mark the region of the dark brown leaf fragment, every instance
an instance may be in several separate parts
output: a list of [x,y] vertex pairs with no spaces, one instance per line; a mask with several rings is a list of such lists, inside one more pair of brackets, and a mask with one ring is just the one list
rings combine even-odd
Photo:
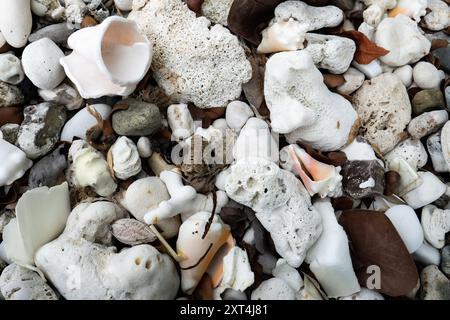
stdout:
[[357,47],[354,58],[355,61],[360,64],[368,64],[374,60],[389,53],[389,51],[383,48],[378,46],[366,36],[362,33],[355,30],[346,31],[341,34],[341,36],[349,38],[355,41]]

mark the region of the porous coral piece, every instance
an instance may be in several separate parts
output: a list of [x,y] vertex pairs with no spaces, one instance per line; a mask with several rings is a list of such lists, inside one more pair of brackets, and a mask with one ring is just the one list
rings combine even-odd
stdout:
[[178,0],[156,0],[147,2],[145,6],[131,12],[128,18],[136,21],[142,33],[146,35],[154,44],[154,53],[151,68],[158,83],[168,95],[177,100],[193,102],[199,108],[222,107],[239,96],[242,90],[242,84],[250,80],[252,71],[250,63],[246,59],[244,51],[240,45],[238,39],[220,24],[211,27],[211,22],[205,17],[196,18],[195,13],[189,10],[185,3]]

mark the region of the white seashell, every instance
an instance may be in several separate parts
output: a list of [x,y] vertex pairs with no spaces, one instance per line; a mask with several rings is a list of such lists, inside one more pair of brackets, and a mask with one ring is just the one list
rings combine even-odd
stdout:
[[133,0],[114,0],[114,3],[119,10],[126,11],[130,11],[132,8]]
[[390,51],[388,54],[379,58],[384,63],[393,67],[397,67],[416,62],[429,53],[431,47],[431,43],[421,32],[415,21],[404,15],[400,14],[393,18],[387,18],[382,20],[375,33],[375,43],[379,46]]
[[119,17],[114,16],[106,19],[100,24],[96,26],[82,29],[72,34],[68,40],[68,46],[74,51],[68,56],[61,58],[60,62],[68,76],[76,86],[83,98],[96,98],[106,95],[117,95],[126,96],[133,92],[137,84],[145,75],[149,69],[152,57],[152,47],[147,38],[139,33],[136,25],[133,21]]
[[0,80],[14,85],[18,84],[23,81],[24,77],[24,72],[23,72],[20,59],[13,55],[14,54],[7,53],[3,54],[0,54]]
[[433,169],[437,172],[449,172],[449,165],[444,157],[441,142],[441,132],[438,132],[429,136],[427,140],[427,149],[433,164]]
[[31,43],[25,47],[22,56],[22,63],[25,74],[31,81],[34,85],[40,89],[46,89],[50,90],[55,88],[64,80],[65,76],[64,70],[59,63],[60,58],[64,57],[64,53],[62,51],[53,41],[48,38],[44,38]]
[[442,148],[442,153],[445,160],[450,170],[450,121],[447,121],[443,128],[442,127],[441,133],[440,140]]
[[184,292],[189,294],[193,292],[216,254],[224,244],[232,239],[229,226],[223,223],[219,216],[215,214],[209,230],[205,237],[202,239],[204,231],[210,217],[211,213],[207,212],[199,212],[184,221],[179,230],[179,235],[177,241],[177,253],[184,259],[180,261],[181,273],[181,288]]
[[428,4],[428,0],[398,0],[397,5],[389,14],[390,17],[397,16],[395,15],[402,14],[408,16],[413,19],[417,22],[420,22],[422,16],[423,16],[428,12],[426,11]]
[[306,40],[308,44],[305,50],[309,52],[318,68],[329,70],[332,73],[337,74],[341,74],[347,71],[353,59],[356,50],[356,46],[353,40],[343,37],[308,33],[306,36]]
[[390,163],[396,158],[400,157],[407,161],[410,166],[416,170],[422,167],[426,164],[428,159],[428,155],[425,148],[420,140],[411,139],[407,139],[399,144],[391,151],[385,155],[385,161],[387,166],[390,167]]
[[30,4],[30,0],[2,0],[0,3],[0,30],[7,43],[14,47],[21,48],[26,44],[32,28],[32,17]]
[[429,204],[436,200],[446,192],[447,186],[437,177],[433,174],[429,172],[420,172],[418,173],[422,180],[422,184],[409,192],[402,197],[407,203],[410,206],[414,209],[417,209]]
[[36,264],[44,273],[47,278],[67,300],[109,300],[129,299],[143,300],[174,299],[179,289],[179,277],[174,264],[168,256],[159,252],[156,248],[146,244],[123,249],[119,253],[112,241],[111,225],[114,221],[127,217],[126,212],[114,203],[94,199],[92,203],[88,202],[82,203],[75,207],[70,214],[65,231],[58,238],[39,249],[35,256]]
[[219,286],[214,291],[215,299],[220,299],[220,294],[229,288],[242,292],[252,285],[254,281],[254,274],[251,269],[249,260],[247,252],[236,246],[234,246],[225,256],[223,259],[223,274],[221,282]]
[[228,104],[226,109],[225,120],[226,118],[226,123],[229,128],[240,130],[244,126],[248,119],[254,116],[254,114],[249,105],[244,102],[240,101],[233,101]]
[[152,154],[153,151],[152,151],[150,139],[146,137],[140,137],[137,143],[137,149],[139,154],[141,158],[149,158]]
[[449,120],[448,113],[446,110],[438,110],[436,111],[426,112],[422,114],[411,120],[408,126],[408,131],[412,137],[416,139],[420,139],[428,135],[437,131]]
[[383,72],[381,65],[378,59],[376,59],[371,62],[370,63],[365,65],[357,63],[356,61],[353,61],[352,65],[357,69],[363,73],[369,79],[375,78],[376,77],[382,74]]
[[443,210],[436,207],[432,205],[426,205],[422,210],[421,221],[426,241],[427,240],[434,248],[440,249],[444,247],[445,243],[445,234],[450,231],[450,210]]
[[409,252],[409,253],[413,253],[421,247],[423,243],[424,239],[423,231],[419,220],[415,212],[411,207],[404,205],[397,205],[388,209],[385,214],[389,219],[394,226],[403,241]]
[[69,184],[80,187],[84,187],[91,186],[98,195],[108,197],[116,190],[117,186],[112,177],[109,170],[108,165],[102,154],[82,140],[75,140],[72,144],[69,150],[69,159],[70,165],[67,172]]
[[330,197],[338,197],[342,195],[342,177],[339,173],[342,167],[334,167],[334,166],[319,162],[312,157],[303,149],[296,145],[291,144],[291,145],[284,147],[280,152],[281,166],[285,169],[290,171],[299,176],[310,195],[311,196],[318,194],[321,198]]
[[409,163],[402,157],[398,157],[390,161],[388,169],[395,171],[400,174],[400,179],[399,184],[395,192],[400,197],[404,195],[414,189],[418,187],[422,184],[422,178],[418,174],[415,169],[411,167]]
[[264,91],[267,104],[271,114],[271,123],[273,131],[286,134],[287,141],[292,144],[299,140],[309,144],[313,147],[322,151],[337,150],[352,140],[351,136],[353,127],[357,121],[357,115],[351,104],[340,95],[330,92],[324,83],[322,75],[314,65],[311,55],[306,50],[301,51],[277,53],[268,60],[266,67]]
[[359,291],[360,287],[353,268],[350,253],[347,235],[341,226],[337,222],[334,210],[328,198],[315,201],[314,206],[321,215],[322,219],[323,230],[318,240],[309,250],[306,257],[306,261],[317,279],[326,292],[328,297],[333,297],[333,298],[350,295]]
[[340,93],[349,95],[361,87],[365,79],[365,75],[363,73],[356,69],[352,67],[351,67],[343,74],[344,80],[345,78],[345,83],[338,87],[337,86],[337,91]]
[[170,127],[172,131],[172,139],[175,141],[185,140],[194,134],[195,128],[194,122],[189,110],[187,104],[175,104],[168,107],[167,112],[167,119]]
[[16,262],[20,264],[33,266],[35,254],[39,248],[57,237],[63,231],[70,212],[70,203],[68,186],[66,182],[62,184],[51,188],[43,187],[32,189],[24,193],[17,203],[16,210],[16,218],[12,219],[4,229],[3,234],[3,241],[1,245],[8,260]]
[[434,265],[439,265],[441,260],[441,256],[439,250],[432,246],[426,241],[425,240],[421,247],[414,252],[413,256],[414,260],[415,260],[425,265],[436,264]]
[[428,62],[421,61],[414,66],[413,72],[413,76],[415,84],[419,87],[423,89],[428,89],[437,88],[441,82],[445,78],[445,74],[437,69],[434,65]]
[[[98,123],[93,114],[90,113],[88,107],[86,107],[79,111],[68,121],[66,123],[62,130],[60,140],[65,141],[72,142],[75,137],[82,138],[80,139],[86,140],[86,132]],[[111,106],[104,104],[97,104],[89,106],[99,113],[104,121],[108,118],[111,113]]]
[[64,83],[51,90],[44,90],[42,89],[38,90],[39,95],[44,101],[51,102],[55,102],[56,104],[63,105],[69,110],[74,110],[78,109],[83,105],[84,101],[76,89]]
[[138,174],[142,170],[142,166],[138,151],[136,146],[133,141],[128,138],[124,136],[120,136],[116,141],[110,148],[111,153],[113,165],[113,169],[116,177],[120,179],[125,180],[129,178]]
[[16,180],[22,177],[28,169],[32,167],[33,162],[27,158],[26,154],[20,149],[9,143],[3,139],[0,139],[0,153],[2,156],[2,160],[0,164],[0,187],[12,184]]
[[395,69],[393,73],[397,75],[401,80],[407,89],[408,88],[410,87],[413,81],[413,69],[410,65],[406,65]]
[[437,0],[428,0],[428,9],[432,10],[424,18],[424,22],[426,27],[430,30],[437,31],[442,30],[446,28],[450,25],[450,9],[447,3],[443,1]]

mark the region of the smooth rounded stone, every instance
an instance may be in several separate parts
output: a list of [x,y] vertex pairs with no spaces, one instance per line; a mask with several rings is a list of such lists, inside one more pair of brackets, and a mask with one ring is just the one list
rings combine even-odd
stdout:
[[361,87],[365,79],[365,75],[363,73],[356,69],[352,67],[351,67],[343,74],[344,80],[345,78],[345,83],[338,87],[337,86],[337,91],[340,93],[349,95]]
[[426,241],[424,241],[422,245],[413,253],[413,256],[414,260],[426,266],[431,264],[438,265],[440,264],[440,251],[431,245]]
[[429,89],[420,91],[413,97],[412,101],[412,105],[413,111],[415,115],[419,115],[425,112],[434,110],[439,109],[445,109],[445,104],[444,97],[440,89]]
[[65,22],[61,22],[63,23],[52,24],[48,26],[42,28],[34,32],[30,35],[28,39],[30,42],[34,42],[44,38],[48,38],[57,44],[61,45],[65,45],[69,36],[77,29]]
[[114,0],[114,3],[119,10],[126,11],[130,11],[132,8],[133,0]]
[[439,130],[449,119],[447,110],[439,110],[437,111],[426,112],[415,118],[411,120],[409,124],[407,129],[411,136],[416,139],[420,139],[426,136]]
[[20,127],[17,144],[27,155],[31,159],[36,159],[48,153],[54,146],[58,142],[61,129],[65,122],[66,118],[66,113],[63,107],[47,102],[41,103],[41,104],[29,106],[24,109],[24,114],[25,118]]
[[15,86],[8,84],[4,82],[0,81],[0,107],[5,107],[22,104],[24,102],[24,98],[23,94],[19,88]]
[[64,57],[64,53],[62,51],[53,41],[48,38],[43,38],[28,45],[24,50],[22,56],[22,61],[24,72],[34,85],[40,89],[53,89],[59,85],[64,79],[66,75],[63,68],[59,62],[60,58]]
[[412,84],[413,78],[413,69],[410,65],[406,65],[395,69],[393,73],[397,75],[405,86],[407,88]]
[[364,65],[365,64],[359,64],[355,61],[353,61],[352,65],[357,69],[363,73],[368,79],[372,79],[378,76],[383,73],[383,71],[380,63],[378,59],[374,60],[368,64]]
[[357,160],[355,161],[348,161],[344,163],[341,173],[343,177],[343,191],[354,199],[359,199],[371,196],[382,195],[385,187],[385,178],[384,169],[377,160],[361,161]]
[[[86,135],[87,131],[96,125],[97,121],[94,115],[90,113],[87,106],[76,113],[71,119],[67,121],[62,130],[60,140],[65,141],[71,142],[77,137],[86,140]],[[90,106],[90,107],[100,114],[103,120],[107,119],[110,115],[112,110],[110,106],[105,104],[95,104]]]
[[450,25],[450,10],[449,6],[446,2],[439,0],[429,0],[427,9],[431,11],[424,17],[424,23],[427,29],[435,31],[443,30]]
[[439,59],[440,65],[440,66],[445,72],[450,73],[450,47],[447,47],[443,48],[439,48],[437,49],[432,51],[432,55],[437,58]]
[[423,89],[430,89],[437,88],[441,82],[445,77],[445,74],[437,69],[432,63],[426,62],[420,61],[422,62],[417,63],[413,69],[413,79],[417,86]]
[[431,42],[423,35],[416,22],[402,13],[394,18],[386,18],[381,21],[376,30],[374,38],[376,44],[384,49],[389,50],[388,54],[379,58],[383,63],[393,67],[397,67],[416,62],[430,52]]
[[12,46],[16,48],[21,48],[26,44],[32,28],[32,18],[30,0],[2,0],[0,3],[0,31],[7,42]]
[[129,98],[121,101],[117,104],[123,105],[127,105],[128,109],[114,112],[112,116],[112,125],[115,132],[120,135],[131,136],[143,136],[150,135],[161,127],[161,115],[157,106],[155,105]]
[[407,161],[410,166],[415,169],[423,167],[427,163],[428,155],[421,141],[412,139],[408,139],[398,144],[392,151],[385,155],[385,159],[387,167],[390,167],[390,165],[394,160],[395,158],[400,157]]
[[229,103],[227,107],[225,116],[228,127],[232,129],[241,129],[245,124],[249,118],[255,116],[249,105],[244,102],[240,101],[234,101]]
[[0,54],[0,81],[6,82],[10,84],[16,85],[23,81],[24,77],[24,72],[23,72],[20,59],[14,55],[9,53]]
[[183,1],[177,0],[153,0],[139,6],[129,14],[128,19],[135,21],[142,34],[146,35],[153,44],[153,58],[151,66],[155,80],[168,96],[183,102],[191,102],[200,108],[223,107],[230,101],[237,99],[242,91],[242,85],[250,80],[252,75],[252,68],[237,37],[220,24],[211,26],[211,22],[206,18],[197,18],[195,13],[189,9]]
[[383,154],[385,154],[393,149],[404,136],[404,130],[411,119],[411,104],[405,87],[401,81],[397,76],[390,73],[385,73],[373,79],[365,81],[361,88],[353,95],[353,105],[359,116],[362,122],[360,130],[362,136]]
[[427,149],[429,154],[432,161],[433,169],[437,172],[447,172],[449,171],[449,167],[444,157],[442,148],[441,139],[441,132],[438,132],[434,134],[429,136],[427,140]]
[[450,281],[439,269],[436,265],[430,265],[423,269],[421,275],[421,285],[422,283],[421,298],[423,300],[450,300]]
[[443,272],[447,277],[450,277],[450,245],[448,245],[442,249],[441,254],[441,265],[440,265]]
[[56,104],[65,106],[69,110],[75,110],[80,108],[84,103],[84,99],[80,95],[78,91],[72,87],[64,83],[55,88],[50,90],[46,90],[42,89],[38,90],[38,94],[44,101],[57,103]]
[[0,277],[0,292],[6,300],[58,300],[58,296],[55,292],[36,272],[13,263],[6,267],[3,271]]
[[19,130],[20,126],[17,124],[6,124],[0,127],[0,132],[2,133],[3,137],[3,139],[10,143],[14,145],[16,144]]
[[44,157],[40,160],[31,168],[29,176],[28,181],[29,188],[35,188],[43,186],[52,187],[59,184],[61,178],[64,179],[64,171],[67,167],[67,161],[64,150],[64,145],[60,145],[59,147],[55,149],[52,153]]
[[407,203],[410,206],[414,209],[420,208],[433,202],[438,199],[446,192],[447,186],[437,177],[433,174],[429,172],[418,172],[418,174],[422,180],[422,184],[417,187],[403,196],[403,198]]
[[110,150],[114,173],[117,178],[124,180],[136,175],[142,170],[141,160],[136,146],[133,141],[126,137],[122,136],[117,139],[115,143],[111,146]]
[[153,152],[151,147],[152,147],[150,139],[146,137],[140,137],[137,143],[137,149],[140,157],[143,158],[149,158],[152,154]]

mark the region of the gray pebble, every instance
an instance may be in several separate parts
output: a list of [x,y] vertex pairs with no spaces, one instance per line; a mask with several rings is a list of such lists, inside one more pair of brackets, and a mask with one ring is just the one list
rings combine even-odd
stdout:
[[13,85],[8,84],[4,82],[0,81],[0,107],[6,107],[14,105],[21,104],[24,102],[24,97],[20,89],[17,87]]
[[446,274],[447,277],[450,277],[450,246],[447,246],[443,248],[441,252],[441,267],[442,271]]
[[440,65],[440,69],[443,69],[445,72],[450,73],[450,47],[445,47],[447,48],[440,48],[433,51],[432,54],[439,59]]
[[421,277],[421,282],[422,286],[421,297],[422,300],[450,300],[450,281],[439,269],[436,265],[430,265],[422,270]]
[[9,123],[0,127],[0,131],[1,131],[3,135],[3,139],[10,143],[14,145],[16,144],[19,130],[20,126],[17,124]]
[[65,176],[63,172],[67,167],[67,160],[64,154],[64,145],[60,145],[50,154],[44,157],[40,160],[31,168],[28,181],[30,188],[35,188],[43,186],[52,187],[59,184],[61,176]]
[[446,105],[449,110],[450,108],[450,86],[448,86],[447,88],[446,86],[445,93]]
[[425,112],[434,110],[439,109],[445,109],[445,103],[443,95],[440,89],[426,89],[428,90],[423,90],[417,93],[414,97],[412,101],[412,105],[413,111],[415,115],[419,115]]
[[132,99],[124,99],[117,104],[121,104],[128,105],[128,109],[115,112],[112,117],[112,125],[115,132],[120,135],[131,136],[145,136],[153,133],[161,127],[161,116],[158,107],[155,105]]
[[45,102],[41,104],[29,106],[24,109],[24,114],[25,118],[20,127],[17,142],[18,146],[25,152],[30,159],[36,159],[48,153],[55,145],[59,139],[60,131],[66,120],[66,113],[64,108],[55,104],[49,102]]
[[49,38],[54,42],[61,45],[65,45],[69,36],[75,31],[78,30],[64,22],[63,23],[53,24],[40,29],[31,34],[28,39],[31,43],[32,42],[39,40],[43,38]]

